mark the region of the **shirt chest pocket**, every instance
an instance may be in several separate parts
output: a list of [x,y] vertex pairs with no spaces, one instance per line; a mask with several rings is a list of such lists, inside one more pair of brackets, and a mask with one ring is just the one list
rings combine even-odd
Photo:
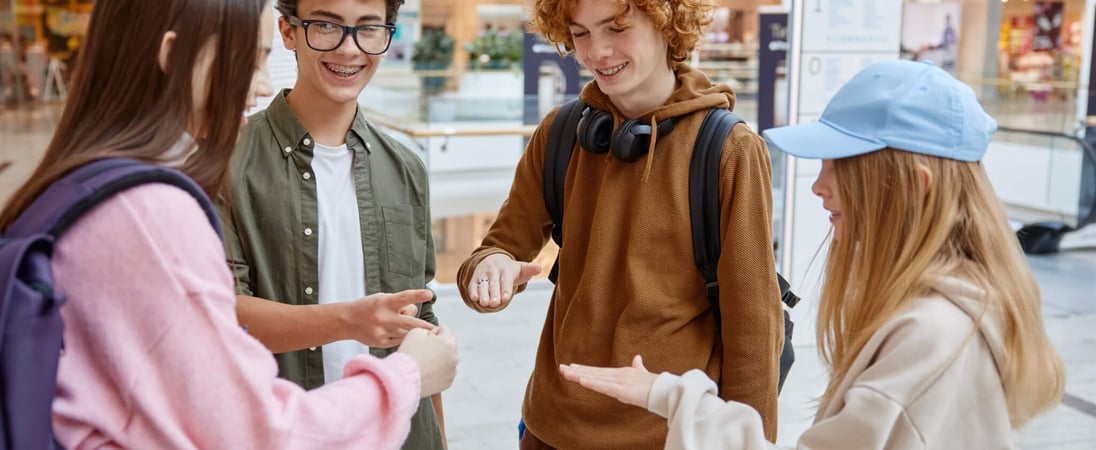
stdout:
[[387,250],[387,259],[386,264],[390,272],[405,275],[411,277],[421,277],[425,274],[426,238],[426,211],[424,206],[402,205],[382,206],[384,240]]

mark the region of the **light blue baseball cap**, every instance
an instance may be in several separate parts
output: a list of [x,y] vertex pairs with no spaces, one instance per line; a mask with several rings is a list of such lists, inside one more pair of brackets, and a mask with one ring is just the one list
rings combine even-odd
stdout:
[[763,134],[772,146],[797,157],[813,159],[839,159],[868,153],[889,147],[912,152],[964,161],[977,161],[982,158],[998,125],[981,107],[972,89],[941,69],[928,63],[899,60],[871,64],[860,71],[833,96],[817,122],[764,130]]

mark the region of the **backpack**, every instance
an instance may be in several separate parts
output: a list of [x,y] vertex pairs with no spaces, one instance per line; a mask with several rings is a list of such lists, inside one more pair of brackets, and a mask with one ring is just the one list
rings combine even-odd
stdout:
[[[59,309],[65,302],[65,294],[54,290],[51,257],[56,242],[71,225],[101,202],[128,188],[148,183],[164,183],[184,189],[199,202],[217,233],[221,235],[219,219],[207,196],[192,180],[175,170],[126,159],[111,158],[95,161],[79,167],[53,183],[0,235],[0,449],[47,449],[54,445],[51,418],[52,403],[56,392],[58,362],[63,348],[63,324]],[[119,275],[117,282],[134,282]]]
[[[724,108],[711,108],[706,115],[696,139],[690,167],[689,194],[690,215],[695,263],[705,280],[707,295],[715,319],[717,336],[722,325],[719,307],[719,288],[716,270],[720,254],[719,211],[719,169],[724,143],[734,125],[746,122]],[[561,106],[549,131],[544,159],[543,179],[545,205],[553,222],[552,239],[562,248],[563,201],[564,181],[577,138],[576,133],[585,104],[576,99]],[[779,392],[794,361],[794,351],[791,341],[794,326],[786,309],[783,311],[785,338],[780,359]],[[781,301],[791,309],[801,300],[790,289],[790,283],[778,273]],[[548,277],[554,283],[558,280],[559,260],[558,255]]]

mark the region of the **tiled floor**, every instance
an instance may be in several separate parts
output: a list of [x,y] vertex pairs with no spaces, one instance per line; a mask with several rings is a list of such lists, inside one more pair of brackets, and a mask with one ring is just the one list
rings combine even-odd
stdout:
[[[436,311],[441,320],[452,327],[458,338],[461,357],[460,371],[454,385],[445,395],[446,423],[451,450],[516,449],[516,426],[526,382],[531,369],[550,294],[550,285],[539,281],[518,297],[508,309],[496,314],[478,314],[463,305],[453,286],[440,286]],[[1034,256],[1029,258],[1042,286],[1047,327],[1067,366],[1067,395],[1062,404],[1017,433],[1017,441],[1023,449],[1096,449],[1096,250],[1082,249],[1046,256]],[[9,162],[9,167],[0,170],[0,201],[4,201],[31,171],[46,145],[57,118],[57,105],[0,110],[0,167]],[[814,414],[815,400],[824,388],[826,373],[818,361],[813,345],[809,342],[796,347],[798,359],[780,399],[780,443],[791,445],[799,433],[809,425]]]

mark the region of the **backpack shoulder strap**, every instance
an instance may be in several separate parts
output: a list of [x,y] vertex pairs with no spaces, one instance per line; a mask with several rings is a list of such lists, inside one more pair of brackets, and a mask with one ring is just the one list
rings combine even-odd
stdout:
[[745,122],[725,108],[711,108],[702,123],[696,139],[690,166],[689,193],[690,217],[693,240],[694,260],[706,283],[706,290],[717,325],[720,323],[717,266],[721,251],[719,226],[720,218],[719,188],[720,166],[724,144],[732,129],[738,122]]
[[194,181],[177,170],[122,158],[108,158],[91,162],[78,168],[51,184],[20,216],[3,234],[10,237],[28,236],[35,233],[45,231],[55,239],[59,237],[84,214],[112,195],[135,186],[150,183],[163,183],[178,187],[190,194],[202,207],[211,225],[220,237],[222,233],[219,218],[210,200]]
[[183,189],[199,202],[217,233],[221,233],[219,220],[208,198],[194,182],[178,171],[126,159],[102,159],[83,165],[51,183],[4,232],[0,240],[0,343],[0,351],[4,364],[0,364],[0,376],[4,381],[4,392],[0,393],[0,447],[25,448],[51,448],[52,431],[50,419],[52,400],[56,391],[56,375],[63,342],[63,324],[59,309],[65,301],[64,295],[55,291],[50,259],[55,241],[84,214],[115,193],[137,185],[154,182],[169,184]]
[[[692,229],[695,263],[705,279],[708,297],[718,324],[721,318],[719,314],[717,268],[718,260],[721,252],[720,243],[721,236],[719,228],[720,214],[719,191],[719,171],[724,144],[734,126],[745,121],[728,110],[720,108],[714,108],[709,110],[701,126],[696,142],[690,168],[690,217]],[[790,284],[782,275],[777,274],[782,303],[792,308],[800,301],[799,297],[790,290]]]
[[[558,111],[549,130],[544,156],[543,169],[543,189],[545,205],[553,224],[552,237],[558,246],[562,247],[563,204],[565,180],[571,157],[576,143],[578,122],[586,105],[576,98],[562,105]],[[549,274],[549,278],[554,284],[558,278],[559,261],[558,256]]]

